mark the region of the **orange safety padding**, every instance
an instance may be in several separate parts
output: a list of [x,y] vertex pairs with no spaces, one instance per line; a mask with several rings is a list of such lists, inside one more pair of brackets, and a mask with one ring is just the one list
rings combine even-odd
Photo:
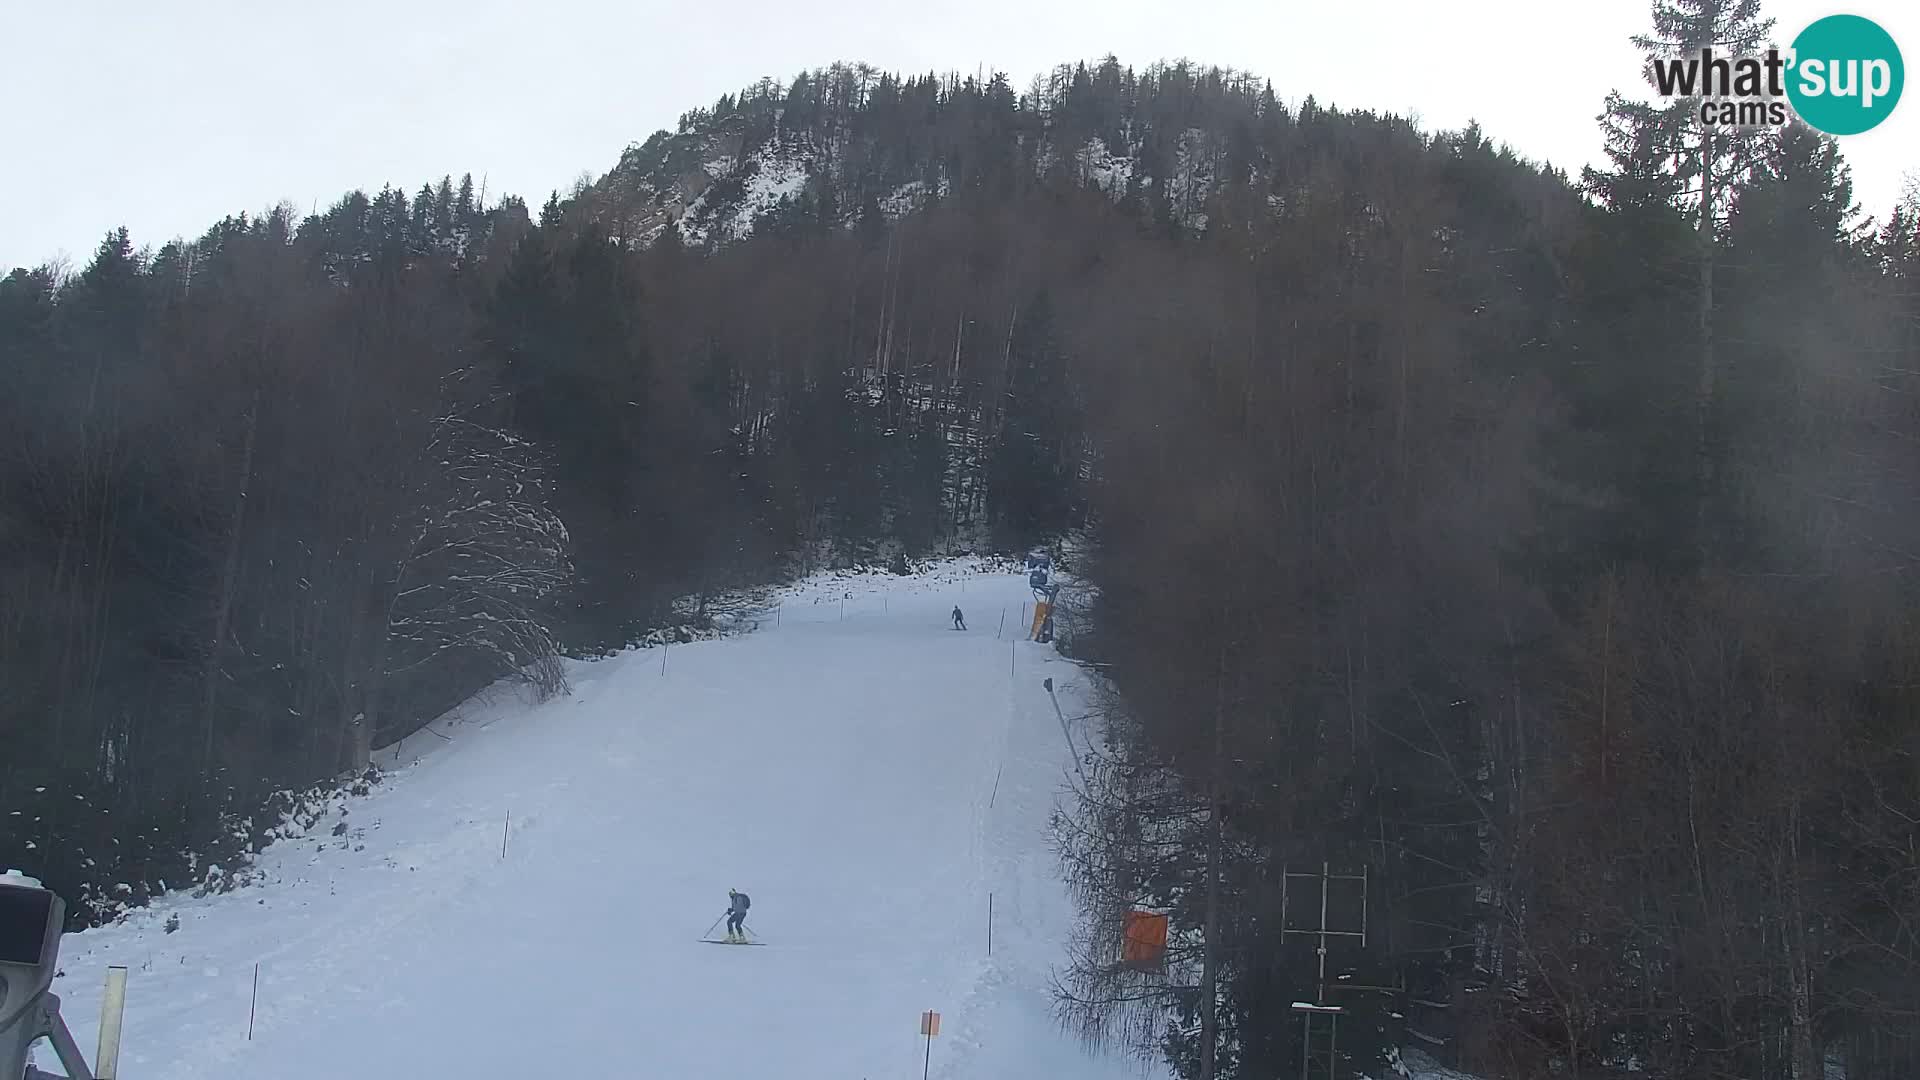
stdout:
[[1035,608],[1030,639],[1037,640],[1046,618],[1051,611],[1052,604],[1042,601],[1035,604]]
[[1125,915],[1123,957],[1126,962],[1132,964],[1158,964],[1165,954],[1169,919],[1166,915],[1139,911],[1130,911]]

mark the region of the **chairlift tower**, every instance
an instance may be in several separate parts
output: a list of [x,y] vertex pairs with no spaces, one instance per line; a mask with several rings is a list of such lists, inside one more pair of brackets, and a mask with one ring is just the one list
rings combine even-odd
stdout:
[[[1327,971],[1329,938],[1355,938],[1365,948],[1368,877],[1364,865],[1360,874],[1332,874],[1329,863],[1323,862],[1320,872],[1294,872],[1283,865],[1281,906],[1283,935],[1308,935],[1316,938],[1317,969],[1314,1002],[1293,1002],[1291,1009],[1302,1017],[1302,1048],[1300,1080],[1338,1080],[1338,1020],[1344,1008],[1329,1001]],[[1358,882],[1360,887],[1359,930],[1334,930],[1329,923],[1330,890],[1334,881]],[[1292,925],[1288,901],[1295,880],[1318,882],[1319,898],[1317,918],[1311,926],[1297,927]]]

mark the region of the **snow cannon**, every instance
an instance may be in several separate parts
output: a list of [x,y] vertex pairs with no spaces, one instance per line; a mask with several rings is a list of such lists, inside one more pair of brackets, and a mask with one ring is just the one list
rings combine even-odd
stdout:
[[56,973],[59,939],[64,917],[64,901],[34,879],[12,870],[0,877],[0,1077],[9,1080],[26,1074],[28,1047],[44,1033],[44,1000]]
[[[0,876],[0,1080],[58,1080],[57,1076],[27,1067],[28,1050],[40,1038],[47,1037],[70,1080],[95,1080],[96,1074],[87,1066],[59,1012],[59,997],[49,991],[57,971],[58,950],[66,911],[63,899],[36,880],[12,869]],[[113,1028],[113,1057],[117,1059],[118,1013],[115,1009],[103,1015],[102,1044],[106,1044],[108,1027]],[[112,1075],[112,1065],[103,1063],[102,1080]]]

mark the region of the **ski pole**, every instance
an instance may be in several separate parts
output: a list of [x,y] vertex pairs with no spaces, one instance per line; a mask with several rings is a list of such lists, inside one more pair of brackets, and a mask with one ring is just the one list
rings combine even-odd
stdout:
[[721,921],[727,917],[727,913],[723,913],[723,915],[717,918],[701,936],[703,939],[709,936],[712,930],[719,925]]

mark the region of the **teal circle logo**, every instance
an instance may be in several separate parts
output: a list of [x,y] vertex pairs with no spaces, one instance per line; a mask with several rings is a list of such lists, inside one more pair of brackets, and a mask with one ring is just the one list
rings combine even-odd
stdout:
[[1823,132],[1837,136],[1858,134],[1874,128],[1892,112],[1900,97],[1905,80],[1901,53],[1891,36],[1874,21],[1855,15],[1834,15],[1817,20],[1804,29],[1793,42],[1794,58],[1786,92],[1802,121]]

